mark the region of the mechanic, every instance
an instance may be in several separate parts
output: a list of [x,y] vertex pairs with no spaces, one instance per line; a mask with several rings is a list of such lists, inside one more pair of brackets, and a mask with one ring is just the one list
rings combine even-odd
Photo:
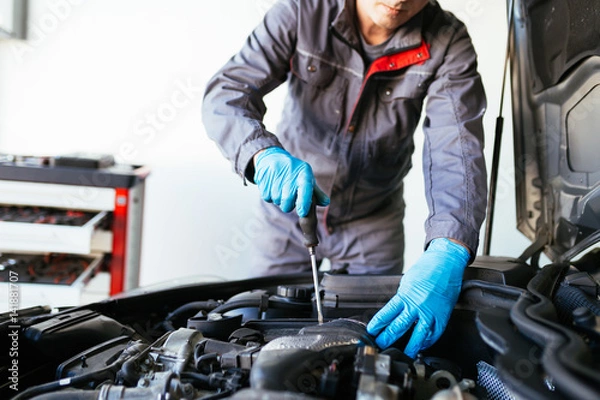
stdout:
[[[426,221],[425,252],[404,275],[396,295],[370,320],[367,329],[382,349],[389,346],[415,326],[404,352],[412,357],[435,342],[444,331],[460,291],[464,269],[475,258],[486,202],[486,170],[484,161],[482,120],[487,102],[477,67],[476,54],[464,24],[431,0],[280,0],[269,10],[242,47],[208,82],[203,103],[203,118],[207,134],[215,141],[243,180],[255,183],[261,195],[260,214],[268,223],[254,247],[257,253],[252,262],[258,275],[310,271],[297,217],[307,215],[313,196],[318,206],[320,246],[317,254],[330,260],[332,270],[345,269],[347,273],[400,274],[403,267],[403,179],[412,166],[413,138],[425,102],[423,166],[429,215]],[[262,98],[285,81],[289,87],[282,118],[275,134],[267,130],[262,121],[267,109]]]

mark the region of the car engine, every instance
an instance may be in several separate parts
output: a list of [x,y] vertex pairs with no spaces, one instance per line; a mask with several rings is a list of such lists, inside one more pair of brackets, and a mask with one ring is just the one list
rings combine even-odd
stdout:
[[[351,399],[470,399],[561,398],[571,386],[585,397],[599,393],[589,388],[599,382],[599,287],[594,277],[571,266],[550,266],[538,271],[516,259],[488,259],[468,267],[461,296],[443,337],[433,346],[412,359],[402,352],[407,339],[403,338],[386,350],[379,349],[366,331],[366,322],[395,292],[401,276],[363,276],[323,274],[321,283],[325,322],[318,324],[310,275],[297,275],[135,292],[101,302],[53,313],[43,308],[21,311],[19,337],[19,391],[15,394],[10,388],[10,370],[2,366],[9,379],[2,389],[2,398],[27,399]],[[8,331],[16,322],[3,317],[0,329]],[[554,315],[538,310],[540,306],[552,308]],[[570,364],[558,360],[566,353],[571,360]],[[549,320],[558,325],[549,328]]]

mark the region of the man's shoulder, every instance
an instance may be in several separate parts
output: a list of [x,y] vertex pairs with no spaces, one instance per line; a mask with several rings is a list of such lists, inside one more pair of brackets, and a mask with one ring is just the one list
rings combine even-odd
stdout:
[[456,26],[464,26],[463,21],[458,18],[454,13],[443,8],[437,3],[431,4],[425,9],[424,21],[428,21],[428,23],[434,27],[445,26],[449,25]]
[[453,36],[452,33],[456,34],[457,32],[461,32],[461,35],[468,35],[464,22],[457,17],[454,13],[444,9],[436,2],[436,3],[430,5],[424,9],[423,21],[423,29],[424,33],[432,34],[436,36],[440,34],[447,37],[449,36]]

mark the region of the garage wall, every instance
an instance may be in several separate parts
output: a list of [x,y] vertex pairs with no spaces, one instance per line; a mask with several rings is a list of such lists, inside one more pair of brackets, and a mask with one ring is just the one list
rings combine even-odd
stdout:
[[[241,45],[249,32],[259,21],[270,0],[230,0],[226,1],[184,0],[30,0],[29,41],[0,40],[0,153],[50,155],[78,151],[113,153],[121,162],[149,165],[153,171],[148,179],[142,257],[141,281],[143,285],[200,274],[206,279],[232,279],[246,277],[245,260],[252,238],[258,234],[260,223],[251,213],[251,203],[258,200],[256,188],[243,186],[215,145],[206,138],[200,114],[203,88],[210,77]],[[441,4],[461,17],[467,24],[479,54],[480,66],[489,99],[489,109],[486,117],[488,166],[491,160],[495,117],[498,107],[505,41],[505,6],[503,1],[467,0],[440,0]],[[515,228],[512,152],[510,137],[511,119],[506,114],[505,133],[492,254],[517,256],[528,243]],[[423,223],[427,213],[424,199],[419,146],[414,161],[415,167],[406,182],[407,217],[405,221],[407,236],[406,264],[411,265],[421,253],[424,238]],[[278,89],[268,99],[267,127],[274,127],[278,118],[283,91]],[[422,136],[419,132],[416,143],[420,146]],[[504,111],[511,112],[508,101]]]

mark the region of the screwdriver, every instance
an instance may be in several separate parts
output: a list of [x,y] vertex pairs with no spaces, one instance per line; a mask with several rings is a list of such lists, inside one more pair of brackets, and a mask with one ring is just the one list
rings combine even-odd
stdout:
[[313,195],[311,206],[306,217],[302,217],[298,220],[304,237],[304,241],[303,243],[308,249],[311,262],[314,289],[317,307],[318,321],[319,324],[323,324],[323,316],[318,281],[317,266],[315,248],[319,243],[317,235],[316,197]]

